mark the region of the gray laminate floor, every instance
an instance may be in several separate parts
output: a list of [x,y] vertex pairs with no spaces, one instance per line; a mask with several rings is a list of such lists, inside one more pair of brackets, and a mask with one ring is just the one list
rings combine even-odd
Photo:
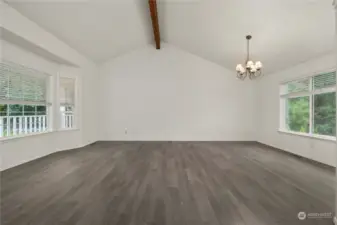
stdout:
[[333,212],[334,204],[334,175],[332,171],[254,143],[196,142],[134,142],[130,143],[112,142],[101,142],[85,148],[53,154],[48,156],[5,171],[1,173],[1,225],[20,225],[24,224],[43,225],[109,225],[199,225],[203,224],[214,225],[269,225],[332,224],[332,219],[307,219],[300,221],[297,217],[298,212],[318,213]]

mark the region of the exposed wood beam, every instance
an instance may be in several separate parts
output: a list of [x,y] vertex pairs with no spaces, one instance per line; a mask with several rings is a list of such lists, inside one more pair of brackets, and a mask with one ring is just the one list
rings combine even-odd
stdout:
[[155,0],[149,0],[149,5],[151,17],[153,30],[155,43],[156,43],[156,49],[160,49],[160,34],[158,18],[157,5],[157,1]]

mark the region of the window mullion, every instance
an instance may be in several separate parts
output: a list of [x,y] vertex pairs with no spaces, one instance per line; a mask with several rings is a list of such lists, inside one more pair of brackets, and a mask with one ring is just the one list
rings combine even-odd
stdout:
[[312,94],[313,88],[313,80],[311,76],[310,80],[310,84],[309,89],[311,93],[309,99],[309,134],[312,135],[313,133],[313,92]]
[[313,96],[315,95],[310,95],[310,104],[309,108],[310,106],[309,113],[309,134],[312,135],[313,133],[313,126],[314,122],[313,118],[314,112],[313,113],[314,107],[313,108],[314,102],[314,98]]
[[6,127],[7,125],[6,129],[7,133],[6,131],[7,134],[5,135],[9,136],[10,132],[10,116],[9,118],[10,114],[9,116],[10,109],[9,111],[10,106],[8,103],[7,108],[7,123]]
[[[10,121],[9,112],[9,104],[7,104],[7,119],[6,124],[7,122],[6,127],[6,136],[9,136],[10,132],[9,129],[10,131],[10,123],[9,119]],[[8,78],[7,83],[8,81],[7,85],[8,83],[7,89],[8,87],[7,94],[7,99],[10,99],[10,77],[8,74]]]

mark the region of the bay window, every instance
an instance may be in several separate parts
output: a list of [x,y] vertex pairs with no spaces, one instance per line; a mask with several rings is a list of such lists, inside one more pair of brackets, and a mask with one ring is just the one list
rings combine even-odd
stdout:
[[39,133],[48,131],[50,127],[49,122],[48,113],[51,103],[47,101],[47,91],[49,79],[49,75],[14,63],[5,61],[0,63],[0,138],[31,134],[32,133]]
[[75,117],[75,107],[76,79],[69,77],[60,77],[59,82],[60,107],[60,115],[61,121],[60,128],[63,129],[72,129],[76,128]]
[[288,82],[281,84],[280,91],[281,107],[280,118],[280,129],[283,131],[293,132],[306,134],[312,136],[336,136],[336,72],[333,71],[319,74],[311,77]]

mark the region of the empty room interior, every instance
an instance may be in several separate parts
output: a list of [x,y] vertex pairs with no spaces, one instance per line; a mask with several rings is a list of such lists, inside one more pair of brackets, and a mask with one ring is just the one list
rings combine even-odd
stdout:
[[1,192],[0,225],[231,225],[326,225],[337,224],[336,211],[336,77],[337,51],[336,38],[337,2],[329,0],[65,0],[0,0],[0,116]]

